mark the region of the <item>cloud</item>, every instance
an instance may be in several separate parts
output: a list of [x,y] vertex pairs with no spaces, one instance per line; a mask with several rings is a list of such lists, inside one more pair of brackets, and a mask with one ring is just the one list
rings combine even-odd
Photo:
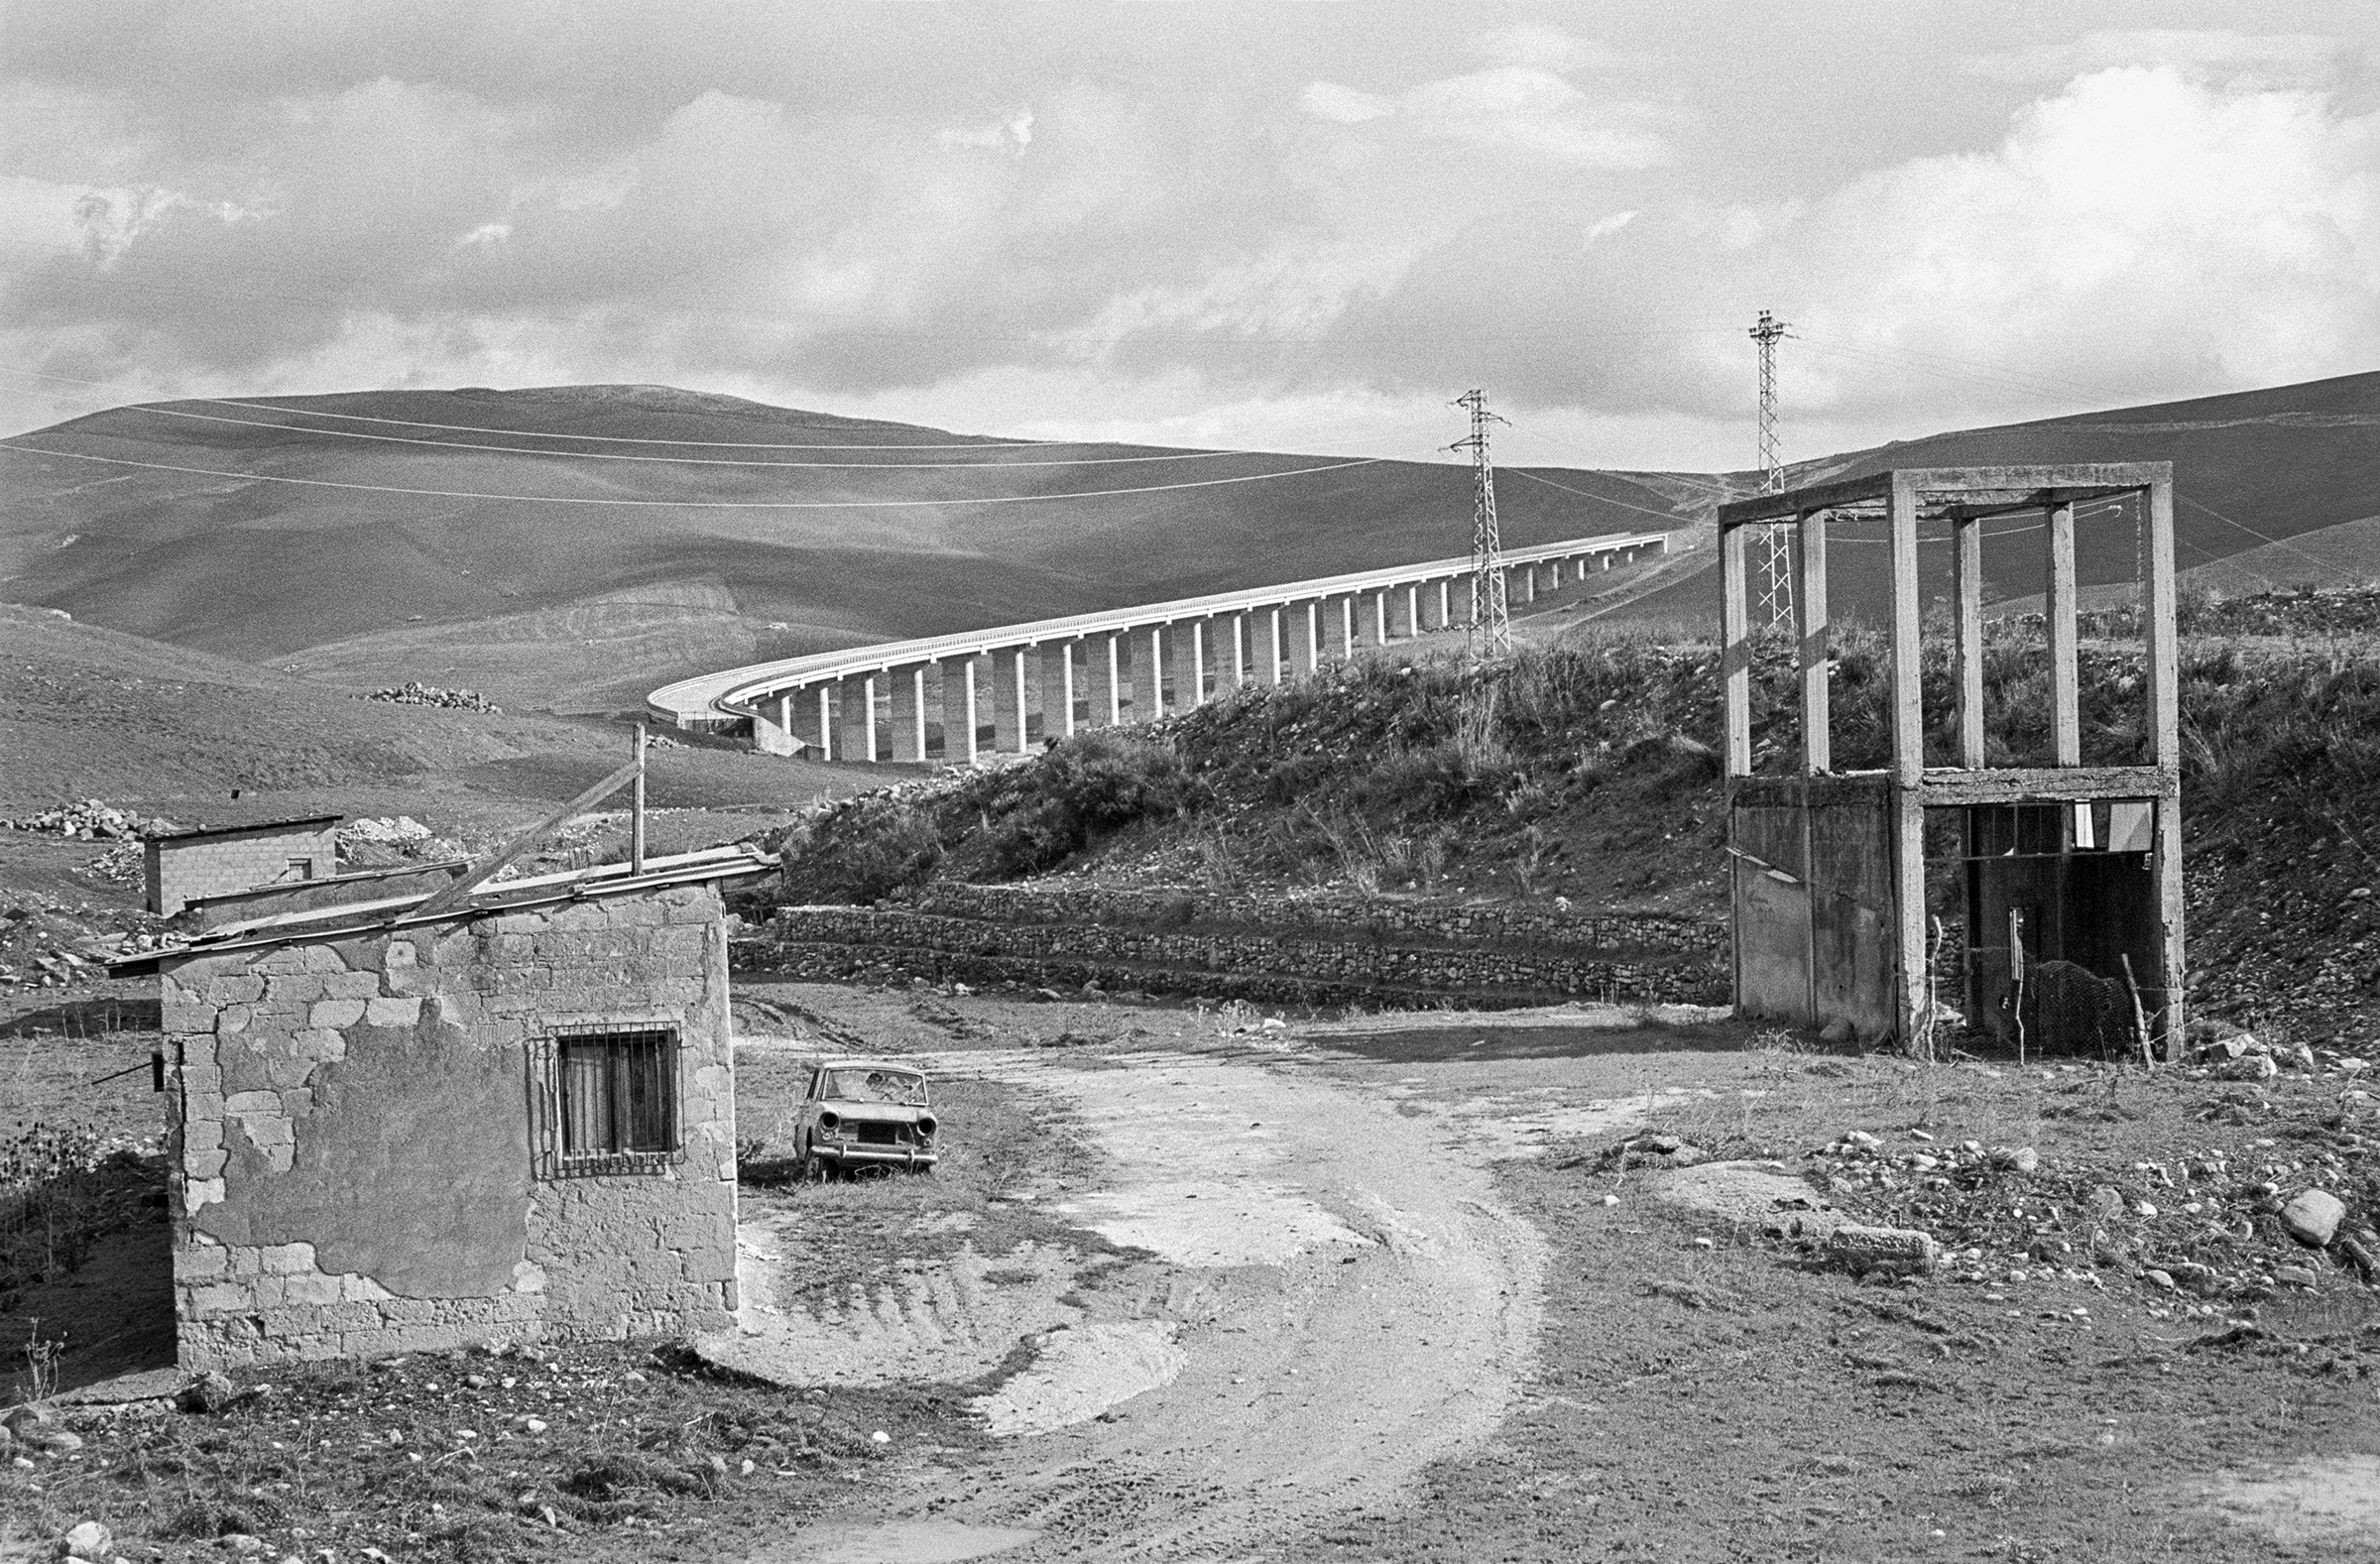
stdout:
[[1299,107],[1311,116],[1341,124],[1354,125],[1384,117],[1396,111],[1392,100],[1326,81],[1316,80],[1308,85],[1299,100]]
[[2167,66],[2102,69],[2022,110],[1992,151],[1915,160],[1856,179],[1768,236],[1757,260],[1801,296],[1796,310],[1826,368],[1811,392],[1845,408],[1891,401],[1934,354],[1979,363],[1965,394],[1987,404],[2036,379],[2072,387],[2076,401],[2106,400],[2105,387],[2141,386],[2170,397],[2366,369],[2380,351],[2380,115],[2345,115],[2323,93],[2216,85]]
[[1639,170],[1662,162],[1668,152],[1662,140],[1643,124],[1647,114],[1639,104],[1594,100],[1561,77],[1543,68],[1516,65],[1426,83],[1407,95],[1407,109],[1425,132],[1487,148],[1527,153],[1586,168]]
[[986,148],[1005,151],[1020,157],[1032,141],[1034,119],[1030,107],[1021,107],[1001,120],[990,124],[958,129],[943,129],[936,138],[945,146]]
[[1625,62],[1627,56],[1606,46],[1578,38],[1555,28],[1534,24],[1516,24],[1489,31],[1470,41],[1469,51],[1497,64],[1567,72],[1586,67],[1608,67]]
[[2196,77],[2269,86],[2324,84],[2336,75],[2343,47],[2339,39],[2308,34],[2256,34],[2225,30],[2101,30],[2071,41],[1980,55],[1962,61],[1965,72],[1988,79],[2026,85],[2060,81],[2114,66],[2170,66]]
[[1589,227],[1585,236],[1585,244],[1591,245],[1615,233],[1626,227],[1640,215],[1639,211],[1631,209],[1613,212],[1598,220]]

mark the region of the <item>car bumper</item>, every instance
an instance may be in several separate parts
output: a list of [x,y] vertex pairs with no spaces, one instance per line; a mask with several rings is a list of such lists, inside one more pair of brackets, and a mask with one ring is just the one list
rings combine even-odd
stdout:
[[939,1160],[935,1149],[868,1144],[815,1144],[812,1153],[823,1161],[847,1164],[885,1164],[915,1167],[931,1167]]

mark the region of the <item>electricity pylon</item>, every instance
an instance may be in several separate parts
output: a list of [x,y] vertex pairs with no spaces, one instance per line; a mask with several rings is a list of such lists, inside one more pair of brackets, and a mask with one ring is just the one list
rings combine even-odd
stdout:
[[1471,434],[1447,447],[1451,450],[1469,449],[1472,455],[1475,487],[1470,623],[1467,628],[1467,649],[1472,659],[1506,657],[1511,651],[1506,582],[1502,562],[1488,429],[1490,422],[1507,422],[1487,410],[1484,391],[1474,388],[1452,404],[1470,411]]
[[[1758,345],[1758,447],[1763,493],[1779,493],[1786,487],[1777,430],[1775,360],[1776,342],[1787,334],[1787,325],[1763,308],[1749,334]],[[1771,525],[1754,529],[1754,576],[1758,590],[1756,614],[1766,625],[1790,624],[1794,611],[1789,536],[1783,528]]]

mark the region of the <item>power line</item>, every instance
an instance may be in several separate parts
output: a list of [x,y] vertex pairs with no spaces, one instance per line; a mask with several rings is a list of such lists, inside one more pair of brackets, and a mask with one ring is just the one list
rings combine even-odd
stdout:
[[464,441],[429,439],[358,430],[308,428],[298,425],[188,412],[151,405],[135,405],[125,411],[315,435],[430,447],[561,459],[816,470],[874,470],[926,471],[1006,468],[1037,468],[1166,462],[1263,454],[1229,450],[1206,450],[1142,456],[986,462],[948,461],[921,463],[881,463],[829,461],[775,461],[538,449]]
[[694,501],[505,494],[418,488],[236,472],[91,455],[27,445],[15,439],[0,439],[1,449],[131,468],[256,482],[448,499],[638,508],[756,510],[824,510],[936,508],[1016,503],[1045,503],[1094,498],[1123,497],[1290,478],[1378,464],[1378,458],[1361,458],[1277,472],[1116,489],[1045,494],[912,500],[795,501]]
[[[198,397],[179,400],[215,406],[289,414],[293,416],[460,432],[502,434],[531,438],[701,448],[818,451],[869,450],[976,450],[1010,448],[1056,448],[1097,442],[1025,440],[1005,441],[982,439],[932,443],[872,444],[858,443],[812,444],[679,439],[532,430],[500,426],[464,425],[288,407],[249,400]],[[100,389],[118,389],[122,383],[1,367],[0,374],[59,381]],[[843,423],[792,424],[796,427],[843,427]]]
[[1673,511],[1665,512],[1619,500],[1596,495],[1539,476],[1523,468],[1508,467],[1501,469],[1504,473],[1524,478],[1581,498],[1646,515],[1675,524],[1691,522],[1694,518]]
[[[2297,555],[2320,570],[2344,572],[2337,566],[2292,544],[2226,515],[2186,494],[2176,492],[2178,502],[2276,548]],[[1946,362],[2015,378],[2001,380],[2001,388],[2037,393],[2044,387],[2095,395],[2121,395],[2100,389],[2091,389],[2075,382],[2060,381],[1978,361],[1954,359],[1939,355],[1927,356],[1944,357]],[[1947,368],[1938,368],[1907,358],[1897,366],[1950,379],[1967,379]],[[1811,343],[1816,350],[1850,357],[1867,357],[1884,362],[1893,361],[1883,354],[1836,347],[1831,349]],[[2200,549],[2212,561],[2227,558]],[[2251,566],[2241,566],[2254,574],[2262,575]],[[2019,381],[2033,381],[2030,387]]]
[[1504,421],[1487,410],[1484,390],[1474,388],[1452,404],[1470,411],[1471,433],[1448,449],[1470,449],[1476,490],[1472,553],[1471,614],[1466,637],[1469,654],[1476,661],[1483,655],[1499,658],[1511,655],[1507,584],[1503,571],[1488,439],[1489,423]]

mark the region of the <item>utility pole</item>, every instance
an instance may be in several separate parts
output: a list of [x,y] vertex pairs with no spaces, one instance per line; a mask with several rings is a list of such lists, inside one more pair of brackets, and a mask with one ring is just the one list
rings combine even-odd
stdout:
[[1475,483],[1475,506],[1472,554],[1471,616],[1467,631],[1467,647],[1472,660],[1509,656],[1511,649],[1506,582],[1502,564],[1488,428],[1490,422],[1507,422],[1487,410],[1484,391],[1474,388],[1451,405],[1467,409],[1471,417],[1471,434],[1447,448],[1451,450],[1471,450]]
[[[1787,335],[1787,324],[1774,318],[1770,311],[1763,308],[1749,333],[1758,347],[1758,400],[1757,434],[1763,493],[1779,493],[1786,487],[1777,430],[1775,354],[1777,341]],[[1794,612],[1789,537],[1785,529],[1773,525],[1754,529],[1754,579],[1759,583],[1755,617],[1766,625],[1790,624]]]

